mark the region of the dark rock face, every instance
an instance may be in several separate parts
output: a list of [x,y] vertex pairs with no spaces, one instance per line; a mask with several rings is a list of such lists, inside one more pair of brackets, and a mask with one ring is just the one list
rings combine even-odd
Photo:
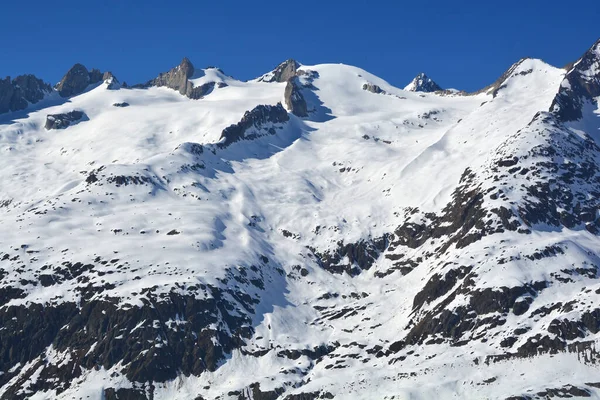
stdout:
[[228,85],[220,81],[218,84],[215,82],[209,82],[197,87],[196,87],[189,80],[194,74],[195,68],[189,59],[184,58],[178,66],[165,73],[161,73],[158,77],[142,85],[138,85],[134,87],[146,88],[151,86],[162,87],[167,87],[179,91],[179,93],[191,99],[195,100],[200,99],[209,94],[214,90],[215,86],[219,88],[227,86]]
[[297,71],[300,66],[298,62],[292,59],[288,59],[282,63],[274,69],[271,76],[261,79],[261,81],[266,82],[287,82],[291,78],[297,75]]
[[26,108],[29,103],[34,104],[43,99],[52,89],[50,85],[37,78],[33,75],[19,75],[11,81],[10,76],[0,81],[0,114],[5,112],[22,110]]
[[[320,253],[313,249],[313,253],[316,257],[321,267],[330,272],[338,274],[347,273],[352,276],[359,275],[361,271],[370,269],[382,252],[386,249],[389,244],[389,236],[385,236],[365,241],[364,240],[354,243],[338,243],[338,247],[334,251],[326,253]],[[348,263],[342,263],[347,257]]]
[[143,390],[139,390],[126,388],[122,388],[116,389],[112,388],[108,388],[104,390],[104,400],[147,400],[147,397]]
[[276,400],[285,390],[278,388],[272,391],[262,391],[260,388],[260,384],[254,383],[247,388],[238,395],[238,400]]
[[59,129],[64,129],[73,124],[74,123],[78,122],[85,117],[84,113],[80,111],[71,111],[71,112],[60,114],[51,114],[46,117],[45,130]]
[[291,77],[287,82],[284,94],[284,97],[287,108],[295,115],[299,117],[308,117],[307,103],[301,91],[300,85],[297,77]]
[[408,90],[416,92],[433,92],[442,90],[442,88],[430,78],[423,73],[419,73],[413,80],[411,84],[413,86]]
[[[272,126],[265,127],[265,125],[282,124],[290,120],[287,112],[279,102],[276,106],[260,105],[251,110],[246,112],[240,122],[224,129],[221,135],[221,140],[219,147],[224,148],[237,141],[252,139],[269,134],[275,134],[275,128]],[[248,132],[253,129],[255,132]]]
[[189,58],[184,58],[178,66],[165,73],[161,73],[158,77],[145,84],[148,86],[167,87],[178,91],[183,95],[187,95],[193,89],[193,85],[187,80],[193,76],[195,69]]
[[123,107],[128,107],[130,104],[126,102],[121,102],[119,103],[114,103],[113,106],[116,107],[125,108]]
[[585,102],[591,101],[600,95],[600,39],[587,51],[567,74],[553,103],[550,110],[556,112],[561,121],[574,121],[582,118],[582,108]]
[[379,94],[384,93],[386,92],[377,85],[370,83],[365,83],[362,88],[363,90],[368,91],[372,93]]
[[332,399],[335,397],[329,392],[306,392],[308,393],[303,393],[288,395],[283,399],[285,400],[305,400],[328,399]]
[[89,72],[84,65],[77,63],[70,69],[56,86],[55,88],[59,93],[61,97],[68,97],[80,94],[90,85],[96,84],[110,78],[113,78],[113,84],[118,84],[118,82],[110,72],[103,73],[97,69],[93,69]]
[[90,83],[90,74],[85,66],[78,63],[73,66],[65,75],[61,80],[56,87],[56,89],[59,93],[61,97],[69,97],[83,92]]
[[[209,94],[214,90],[215,86],[215,82],[209,82],[197,87],[193,87],[187,94],[187,96],[191,99],[199,99]],[[223,86],[218,86],[221,87]]]
[[[56,306],[44,306],[35,304],[28,306],[13,306],[3,310],[0,314],[3,329],[0,333],[0,353],[5,355],[0,362],[0,385],[5,385],[21,371],[16,370],[8,371],[18,363],[24,364],[34,361],[35,367],[7,390],[11,399],[25,399],[26,395],[18,393],[20,387],[39,366],[42,370],[33,390],[40,391],[53,388],[60,392],[69,387],[71,381],[81,375],[80,366],[87,369],[110,368],[119,362],[123,364],[122,373],[133,382],[162,382],[176,378],[179,374],[198,375],[207,370],[215,370],[224,354],[241,345],[252,334],[249,327],[250,317],[236,315],[235,306],[250,310],[257,301],[242,291],[230,290],[224,291],[214,287],[207,287],[213,297],[206,300],[197,300],[194,294],[183,295],[172,292],[165,296],[155,296],[149,292],[151,301],[145,302],[143,306],[123,309],[108,301],[89,300],[95,294],[104,288],[89,288],[89,292],[84,292],[81,304],[66,303]],[[107,399],[139,399],[146,398],[144,393],[133,389],[118,389],[108,388],[104,393]],[[44,359],[44,350],[51,345],[59,352],[69,352],[69,361],[59,365],[50,364]],[[221,330],[208,329],[209,325],[221,326]],[[175,319],[184,320],[183,324],[173,323]]]

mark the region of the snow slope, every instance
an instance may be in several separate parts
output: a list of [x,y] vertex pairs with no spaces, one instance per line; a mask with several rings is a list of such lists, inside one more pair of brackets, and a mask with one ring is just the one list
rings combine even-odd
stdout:
[[[0,115],[0,320],[0,398],[69,399],[75,398],[232,399],[317,399],[541,398],[567,396],[600,398],[597,344],[600,327],[598,256],[600,162],[598,106],[593,91],[563,93],[576,76],[599,80],[597,64],[583,61],[566,71],[533,58],[517,62],[492,89],[473,95],[404,91],[361,69],[340,64],[300,65],[289,82],[237,81],[216,69],[197,70],[189,80],[195,88],[215,81],[214,89],[196,101],[166,87],[113,89],[108,81],[66,100],[51,97],[22,112]],[[276,103],[285,103],[285,86],[295,84],[310,116],[282,115]],[[86,116],[65,129],[45,129],[46,116],[77,111]],[[581,106],[581,119],[566,120],[555,107],[569,105],[561,95]],[[598,42],[584,57],[598,55]]]

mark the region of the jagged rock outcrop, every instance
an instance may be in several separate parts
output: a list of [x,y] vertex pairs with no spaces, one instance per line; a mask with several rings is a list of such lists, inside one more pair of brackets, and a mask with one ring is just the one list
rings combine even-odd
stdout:
[[262,76],[258,81],[269,82],[287,82],[291,78],[297,75],[298,69],[301,65],[293,59],[288,59],[279,65],[271,72]]
[[[103,73],[97,69],[88,70],[84,65],[77,63],[70,69],[56,86],[55,89],[57,90],[61,97],[70,97],[82,93],[88,86],[102,81],[104,77],[107,73]],[[108,73],[109,74],[112,78],[112,74]]]
[[52,89],[50,85],[37,78],[32,74],[18,76],[12,80],[7,76],[4,80],[0,79],[0,114],[12,111],[24,110],[30,103],[35,104],[44,98]]
[[[208,82],[199,86],[195,86],[190,80],[193,76],[196,70],[192,63],[188,58],[184,57],[179,65],[165,73],[161,73],[158,77],[142,85],[137,85],[133,87],[147,88],[152,86],[161,87],[167,87],[177,91],[181,94],[191,99],[200,99],[209,94],[213,91],[215,87],[221,88],[228,85],[223,82]],[[217,70],[221,73],[223,71]]]
[[370,83],[364,83],[362,89],[369,92],[377,94],[385,93],[385,92],[380,86]]
[[289,119],[287,111],[283,107],[280,102],[276,106],[264,105],[260,105],[251,110],[246,112],[241,120],[236,124],[231,125],[223,130],[218,147],[226,147],[235,142],[242,140],[247,140],[266,135],[276,133],[275,128],[280,124],[286,123]]
[[297,77],[291,77],[287,82],[286,87],[284,93],[284,97],[287,108],[295,115],[299,117],[308,117],[307,103],[301,91],[301,87]]
[[86,115],[81,111],[75,110],[67,113],[55,114],[51,114],[46,117],[45,128],[46,130],[59,129],[64,129],[75,123],[81,121]]
[[191,99],[199,99],[209,94],[214,90],[216,82],[209,82],[204,84],[197,87],[192,87],[192,89],[187,92],[185,95]]
[[179,65],[165,73],[161,73],[158,77],[148,82],[145,86],[167,87],[178,91],[183,95],[187,95],[192,91],[193,87],[192,83],[187,80],[193,76],[195,69],[189,58],[184,57]]
[[442,90],[442,88],[435,82],[424,73],[419,73],[413,80],[410,84],[405,87],[404,90],[416,92],[433,92]]
[[600,40],[598,40],[569,71],[561,85],[559,92],[555,98],[551,107],[552,111],[556,112],[559,117],[562,121],[573,121],[582,118],[582,108],[585,102],[594,102],[596,97],[600,96]]

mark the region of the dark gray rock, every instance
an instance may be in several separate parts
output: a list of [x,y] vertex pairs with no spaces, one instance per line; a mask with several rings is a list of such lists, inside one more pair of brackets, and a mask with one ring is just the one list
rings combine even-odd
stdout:
[[113,388],[106,388],[104,391],[104,400],[147,400],[147,396],[143,390],[139,390],[127,388],[121,388],[117,389]]
[[121,102],[119,103],[114,103],[113,106],[118,107],[128,107],[130,104],[126,102]]
[[197,87],[193,87],[187,94],[187,96],[191,99],[199,99],[209,94],[214,90],[215,86],[215,82],[209,82]]
[[154,86],[159,87],[167,87],[179,91],[179,93],[191,99],[200,99],[212,92],[216,85],[219,89],[228,85],[224,83],[208,82],[200,86],[196,87],[188,80],[194,75],[195,69],[193,65],[189,59],[184,58],[178,66],[165,73],[161,73],[158,77],[142,85],[136,85],[133,87],[146,88]]
[[370,83],[364,83],[362,89],[376,94],[379,94],[384,93],[386,92],[377,85]]
[[83,92],[90,83],[90,75],[87,69],[84,65],[77,63],[69,70],[61,80],[56,87],[56,89],[59,93],[61,97],[69,97]]
[[272,391],[261,391],[259,383],[253,383],[245,390],[238,394],[238,400],[276,400],[285,390],[281,388],[277,388]]
[[364,270],[369,270],[382,252],[388,247],[390,237],[387,235],[367,240],[361,240],[355,243],[349,243],[337,242],[338,247],[330,252],[320,253],[315,249],[310,248],[322,268],[332,273],[337,274],[347,273],[351,276],[357,276]]
[[80,111],[71,111],[71,112],[59,114],[51,114],[47,116],[45,126],[45,130],[60,129],[64,129],[73,124],[74,123],[78,122],[85,117],[84,113]]
[[44,98],[45,95],[51,91],[51,86],[41,80],[30,74],[17,76],[12,83],[15,88],[16,95],[30,103],[36,103]]
[[442,90],[442,88],[424,73],[419,73],[413,80],[410,86],[413,86],[408,90],[416,92],[433,92]]
[[297,75],[297,71],[300,66],[298,62],[292,59],[288,59],[276,67],[272,72],[271,76],[261,78],[260,81],[267,82],[287,82],[291,78]]
[[579,59],[568,73],[562,83],[559,91],[552,103],[550,110],[555,112],[561,121],[574,121],[582,118],[582,107],[585,102],[589,102],[600,95],[600,39]]
[[179,91],[181,94],[186,95],[193,89],[193,84],[187,80],[194,74],[195,68],[189,59],[184,57],[179,65],[165,73],[161,73],[158,77],[150,81],[146,85],[146,87],[152,86],[163,87],[167,87]]
[[100,70],[96,69],[91,69],[93,70],[89,71],[89,84],[93,84],[104,81],[103,80],[103,77],[104,75]]
[[308,113],[306,100],[302,94],[300,85],[297,77],[291,77],[287,82],[284,94],[284,97],[287,108],[295,115],[299,117],[307,117]]
[[[107,79],[112,78],[114,83],[118,86],[118,82],[114,76],[109,72],[102,73],[100,70],[96,69],[89,71],[84,65],[77,63],[69,70],[55,87],[55,88],[63,98],[77,95],[84,92],[89,85],[93,85],[102,82]],[[118,87],[113,85],[113,89]]]
[[[222,142],[218,146],[224,148],[235,142],[242,140],[248,140],[269,134],[274,134],[275,130],[273,126],[265,127],[265,125],[276,124],[281,124],[288,121],[289,117],[287,112],[279,102],[276,106],[260,105],[251,110],[246,112],[240,122],[224,129],[221,135]],[[253,128],[255,132],[248,133]]]
[[52,90],[50,85],[37,78],[32,74],[18,76],[11,81],[10,76],[0,81],[0,114],[5,112],[23,110],[30,104],[34,104],[43,99]]

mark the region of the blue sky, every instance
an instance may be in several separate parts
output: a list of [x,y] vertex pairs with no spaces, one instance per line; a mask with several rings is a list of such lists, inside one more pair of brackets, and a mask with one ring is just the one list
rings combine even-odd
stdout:
[[250,79],[270,70],[284,59],[293,58],[305,64],[333,62],[359,66],[397,86],[404,86],[419,72],[424,71],[442,86],[474,91],[492,82],[513,63],[525,56],[540,58],[558,67],[576,59],[599,38],[600,0],[584,0],[567,2],[530,0],[480,1],[339,1],[335,0],[257,1],[112,1],[7,1],[2,6],[0,76],[33,73],[54,84],[76,62],[103,70],[111,70],[122,81],[133,83],[143,82],[176,65],[186,55],[198,68],[214,64],[238,79]]

